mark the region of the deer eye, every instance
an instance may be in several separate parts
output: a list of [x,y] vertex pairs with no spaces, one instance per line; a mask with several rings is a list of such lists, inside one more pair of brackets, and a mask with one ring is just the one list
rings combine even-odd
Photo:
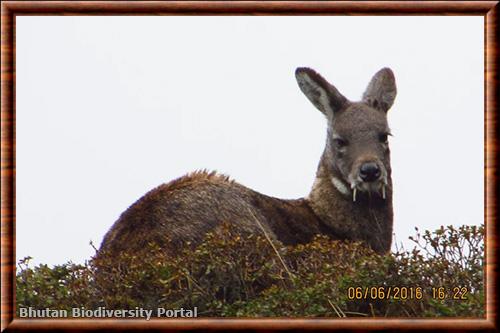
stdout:
[[339,149],[346,147],[348,143],[347,142],[347,141],[341,138],[336,138],[333,140],[336,148]]
[[379,135],[379,141],[382,143],[387,144],[388,142],[388,135],[387,133],[383,133]]

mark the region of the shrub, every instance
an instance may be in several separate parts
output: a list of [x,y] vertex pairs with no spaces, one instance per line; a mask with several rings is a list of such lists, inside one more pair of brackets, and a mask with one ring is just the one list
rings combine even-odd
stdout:
[[442,227],[434,232],[426,231],[410,238],[416,246],[411,250],[399,249],[395,252],[384,256],[377,255],[360,243],[333,241],[325,236],[318,236],[310,243],[287,247],[275,241],[272,246],[264,236],[238,234],[227,223],[220,234],[208,234],[203,243],[196,247],[187,246],[175,256],[167,256],[158,245],[152,244],[140,253],[124,253],[117,259],[105,255],[93,258],[83,265],[68,263],[50,268],[46,265],[29,268],[29,258],[21,259],[16,279],[17,308],[24,307],[60,309],[69,310],[76,307],[117,309],[196,308],[199,316],[238,317],[284,316],[291,317],[479,317],[485,316],[484,286],[484,226]]

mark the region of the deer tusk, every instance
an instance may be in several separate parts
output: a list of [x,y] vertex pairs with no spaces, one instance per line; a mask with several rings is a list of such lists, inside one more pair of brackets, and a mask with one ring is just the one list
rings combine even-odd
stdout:
[[386,199],[386,195],[385,186],[384,184],[382,187],[382,196],[384,200]]
[[356,196],[357,190],[355,186],[353,189],[353,202],[357,201],[356,200]]

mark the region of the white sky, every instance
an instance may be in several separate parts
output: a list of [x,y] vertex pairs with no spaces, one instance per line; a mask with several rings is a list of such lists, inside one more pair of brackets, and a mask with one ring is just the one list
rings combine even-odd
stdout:
[[299,90],[294,77],[295,68],[301,66],[313,67],[351,100],[359,100],[372,75],[386,65],[395,72],[398,89],[396,101],[389,113],[394,191],[395,240],[409,246],[408,236],[414,234],[414,227],[433,230],[442,225],[481,224],[484,218],[483,171],[483,17],[336,17],[22,17],[16,17],[16,257],[33,256],[35,263],[61,264],[67,261],[82,262],[94,253],[88,242],[92,240],[98,248],[105,233],[123,211],[150,189],[196,169],[215,169],[264,194],[284,198],[296,198],[308,195],[325,141],[326,121]]

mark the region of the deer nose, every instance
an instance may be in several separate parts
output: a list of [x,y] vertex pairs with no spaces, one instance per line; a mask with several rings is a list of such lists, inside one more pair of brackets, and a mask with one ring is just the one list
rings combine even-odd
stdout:
[[366,162],[368,163],[363,163],[360,168],[359,174],[362,180],[366,182],[372,182],[376,180],[380,177],[381,173],[380,169],[376,163],[372,162]]

